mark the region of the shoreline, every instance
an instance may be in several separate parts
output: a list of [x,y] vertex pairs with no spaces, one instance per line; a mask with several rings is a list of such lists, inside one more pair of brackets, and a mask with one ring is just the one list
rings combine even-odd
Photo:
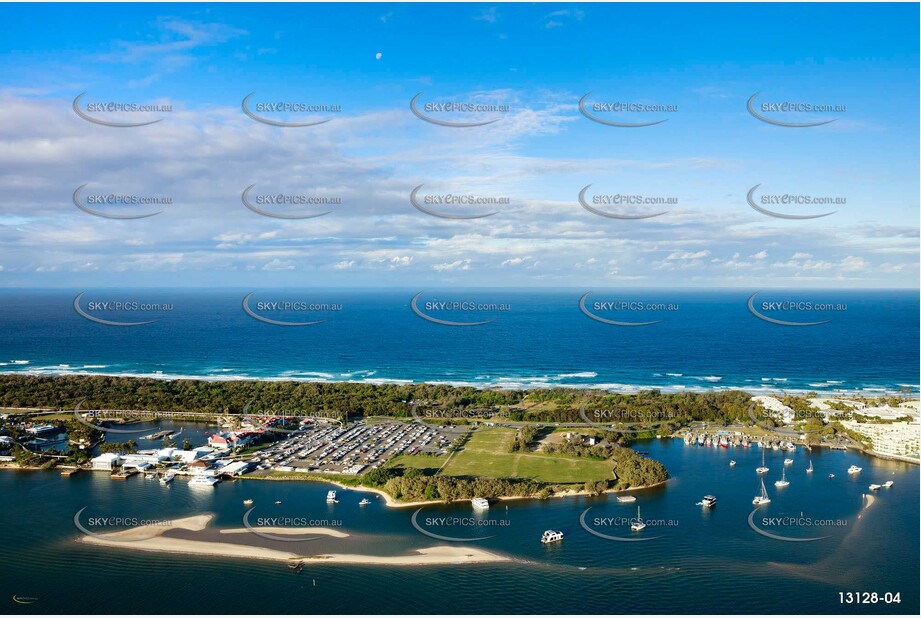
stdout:
[[[585,384],[563,383],[540,385],[526,384],[519,382],[487,382],[455,381],[438,379],[380,378],[361,381],[310,376],[304,377],[272,375],[268,376],[177,374],[164,374],[132,372],[17,370],[0,370],[0,375],[15,375],[52,378],[61,377],[104,377],[146,379],[166,381],[237,382],[283,382],[329,384],[350,384],[367,386],[386,385],[432,385],[483,390],[504,390],[539,391],[553,388],[597,390],[615,394],[631,395],[646,390],[657,390],[665,394],[702,393],[737,390],[756,395],[780,395],[785,394],[804,395],[811,392],[830,397],[854,396],[871,397],[886,396],[890,391],[897,392],[896,388],[887,389],[877,386],[870,386],[854,389],[837,389],[829,386],[822,389],[818,387],[790,388],[777,389],[776,385],[761,386],[756,381],[746,385],[735,385],[719,381],[696,384],[619,384],[613,389],[610,383]],[[333,375],[329,372],[317,371],[312,373]]]
[[[167,531],[179,529],[200,532],[210,528],[214,514],[205,514],[175,520],[168,526],[141,526],[103,535],[79,537],[75,542],[102,547],[130,549],[150,552],[228,558],[239,558],[265,560],[287,563],[315,563],[393,566],[427,566],[509,562],[511,558],[476,548],[448,546],[434,546],[419,549],[410,554],[396,555],[371,555],[344,553],[322,553],[307,555],[252,545],[240,545],[227,542],[184,539],[163,536]],[[325,529],[309,528],[285,530],[288,534],[319,533]],[[246,529],[214,529],[220,534],[224,533],[231,534],[250,531]],[[332,537],[343,538],[350,535],[334,530],[326,530]]]
[[[435,505],[446,505],[470,502],[471,498],[462,498],[449,501],[439,500],[433,500],[406,502],[398,501],[381,489],[358,485],[349,485],[331,480],[316,478],[307,478],[301,479],[289,478],[251,477],[243,476],[238,478],[245,480],[284,481],[328,483],[345,490],[351,490],[376,494],[383,498],[385,506],[393,508],[402,508],[421,507]],[[546,499],[601,495],[608,494],[623,494],[652,488],[667,484],[672,479],[667,479],[658,483],[621,490],[608,489],[600,493],[590,492],[583,490],[569,490],[551,494]],[[498,496],[490,499],[499,502],[522,500],[544,500],[538,496]]]

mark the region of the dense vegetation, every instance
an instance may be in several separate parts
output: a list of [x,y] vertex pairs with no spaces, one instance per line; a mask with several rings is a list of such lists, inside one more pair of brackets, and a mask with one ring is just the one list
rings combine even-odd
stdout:
[[586,417],[606,423],[615,422],[654,424],[666,433],[692,420],[726,424],[746,420],[750,396],[741,391],[666,394],[655,390],[623,395],[585,389],[500,390],[425,384],[306,383],[302,382],[162,380],[144,378],[101,376],[40,376],[0,374],[0,407],[29,407],[68,410],[82,402],[85,409],[159,410],[240,414],[250,401],[250,411],[267,411],[291,415],[315,415],[356,418],[375,416],[408,417],[413,402],[431,403],[442,409],[475,410],[485,415],[496,414],[516,421],[547,422],[584,422],[578,411],[584,403]]

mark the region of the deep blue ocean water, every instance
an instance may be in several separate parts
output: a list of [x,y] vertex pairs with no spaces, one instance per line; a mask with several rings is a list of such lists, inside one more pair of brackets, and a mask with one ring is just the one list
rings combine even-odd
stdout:
[[[755,304],[786,300],[829,303],[846,308],[833,311],[761,311],[765,316],[786,321],[831,321],[813,326],[792,327],[761,320],[749,311],[746,301],[756,290],[594,290],[587,302],[588,310],[608,320],[657,323],[644,326],[616,326],[593,320],[579,310],[579,300],[588,290],[203,290],[0,290],[0,371],[45,374],[90,373],[219,379],[250,378],[374,382],[429,382],[508,387],[595,386],[623,391],[652,387],[668,390],[742,388],[752,391],[862,391],[871,394],[911,387],[917,392],[919,381],[919,295],[917,291],[762,291]],[[427,302],[468,301],[506,305],[504,310],[441,311],[428,308]],[[342,307],[336,310],[302,311],[259,310],[259,302],[298,301]],[[170,310],[134,311],[92,309],[92,303],[108,301],[170,304]],[[594,303],[615,301],[676,305],[677,310],[596,310]],[[420,291],[419,310],[437,319],[465,322],[495,320],[487,324],[469,327],[447,326],[427,321],[411,311],[410,300]],[[81,317],[72,306],[78,293],[85,292],[79,304],[87,314],[112,321],[158,321],[135,327],[106,326]],[[262,322],[243,312],[242,301],[252,291],[250,307],[261,316],[280,321],[323,321],[309,326],[280,326]]]

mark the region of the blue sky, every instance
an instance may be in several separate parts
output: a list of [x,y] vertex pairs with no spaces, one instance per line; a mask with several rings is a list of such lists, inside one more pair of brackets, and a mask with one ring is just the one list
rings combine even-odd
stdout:
[[[0,286],[427,286],[438,284],[464,286],[919,287],[918,6],[909,4],[713,5],[482,4],[428,5],[69,4],[0,6],[0,138],[5,143],[0,155]],[[261,216],[244,208],[239,194],[252,184],[257,192],[336,197],[342,201],[327,216],[292,221]],[[420,91],[424,102],[475,102],[509,106],[495,124],[451,129],[423,122],[411,114],[408,101]],[[341,106],[341,113],[305,115],[331,121],[315,127],[275,128],[246,118],[239,103],[251,91],[257,99]],[[409,203],[409,192],[422,183],[426,193],[509,197],[488,219],[453,220],[425,215]],[[71,193],[83,184],[85,193],[170,197],[161,215],[129,221],[95,217],[75,207]],[[154,126],[107,128],[76,117],[70,105],[82,91],[88,101],[169,104],[172,112],[123,118],[164,118]],[[630,221],[600,217],[579,206],[578,193],[591,183],[591,195],[638,194],[675,199],[662,217]],[[660,125],[640,128],[608,127],[582,117],[576,104],[589,91],[594,101],[678,106],[676,112],[607,116],[614,120],[668,119]],[[747,205],[746,193],[757,184],[757,196],[789,194],[846,198],[844,205],[789,208],[785,213],[837,212],[824,218],[794,221],[764,216]],[[772,114],[785,121],[836,120],[821,127],[789,128],[762,123],[746,112],[746,101],[757,91],[762,102],[810,102],[847,106],[844,113]],[[641,215],[664,208],[605,206],[606,211]],[[122,205],[101,211],[125,214],[153,211]],[[303,120],[298,114],[267,116],[281,120]],[[442,119],[492,118],[454,114]]]

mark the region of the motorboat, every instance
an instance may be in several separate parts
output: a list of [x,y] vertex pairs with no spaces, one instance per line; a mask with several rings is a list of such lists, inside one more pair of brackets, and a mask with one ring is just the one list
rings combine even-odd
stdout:
[[706,508],[710,508],[714,507],[717,501],[716,497],[712,495],[706,495],[699,504],[700,505]]
[[619,496],[615,499],[620,503],[631,503],[636,502],[636,497],[631,495],[626,495],[628,496]]
[[245,499],[244,501],[243,499],[243,504],[248,506],[253,504],[255,502],[251,499]]
[[485,498],[480,497],[476,497],[471,500],[472,507],[477,510],[484,510],[489,509],[490,506],[488,500]]
[[368,498],[364,498],[359,502],[359,506],[365,506],[369,504],[370,504],[370,500],[366,499]]
[[165,485],[169,484],[171,482],[175,479],[176,474],[172,471],[168,471],[165,475],[161,476],[159,480],[160,484]]
[[848,474],[856,474],[861,472],[862,468],[855,465],[851,465],[847,470]]
[[336,491],[332,490],[330,490],[327,494],[326,499],[326,503],[329,504],[333,504],[338,503],[338,500],[336,496]]
[[891,480],[887,481],[883,484],[883,487],[887,488],[891,488],[893,486],[894,482]]
[[212,487],[221,481],[219,478],[213,476],[199,475],[195,475],[189,482],[190,487],[191,486]]
[[736,461],[731,459],[729,463],[730,467],[734,467],[736,465]]
[[564,535],[561,531],[550,530],[546,530],[543,534],[541,538],[541,543],[545,544],[557,542],[562,540]]
[[786,458],[785,460],[784,458],[784,464],[785,466],[789,466],[793,464],[794,462],[794,460],[790,458]]
[[882,485],[876,484],[871,484],[870,483],[869,488],[871,491],[877,491],[881,489],[882,487]]

